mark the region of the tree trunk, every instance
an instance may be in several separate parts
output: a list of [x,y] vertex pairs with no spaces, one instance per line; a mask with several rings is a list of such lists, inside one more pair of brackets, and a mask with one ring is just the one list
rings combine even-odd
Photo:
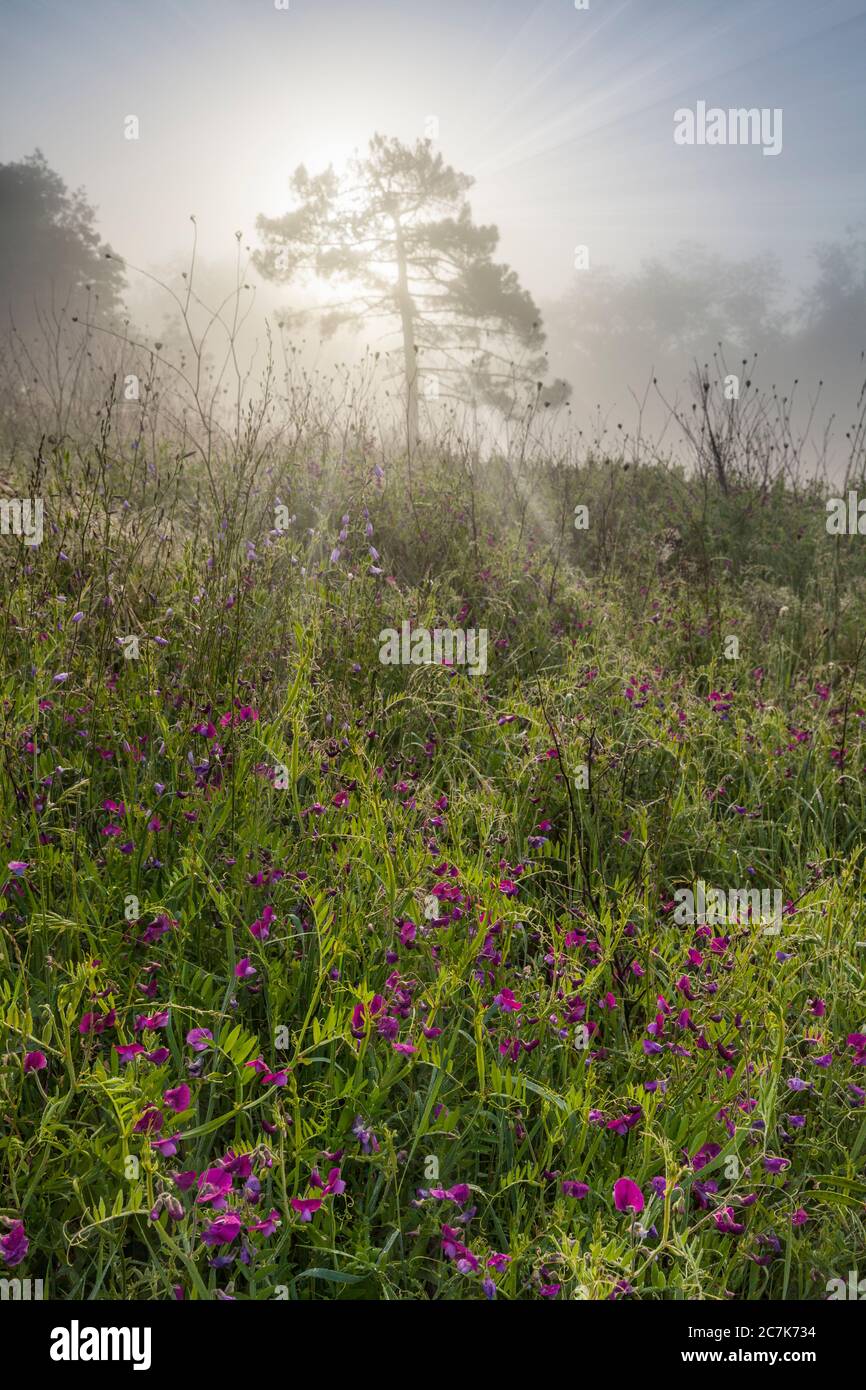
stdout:
[[414,305],[409,291],[406,252],[399,218],[395,216],[395,236],[398,280],[397,291],[403,338],[404,365],[407,392],[406,409],[408,447],[411,453],[417,447],[419,435],[418,380],[417,353],[414,332]]

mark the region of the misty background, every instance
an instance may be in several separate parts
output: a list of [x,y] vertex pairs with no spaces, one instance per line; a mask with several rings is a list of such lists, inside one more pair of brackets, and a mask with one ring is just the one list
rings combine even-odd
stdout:
[[[721,353],[727,368],[794,402],[795,428],[809,431],[803,458],[842,464],[866,368],[866,135],[862,118],[862,71],[866,42],[865,0],[732,0],[592,0],[584,10],[570,1],[410,4],[387,0],[294,0],[279,10],[272,0],[158,0],[138,8],[100,0],[81,6],[2,0],[0,163],[9,166],[40,149],[49,168],[97,210],[88,234],[123,260],[123,274],[103,287],[140,338],[180,355],[184,325],[157,280],[182,292],[195,216],[197,294],[214,305],[241,285],[238,342],[255,382],[271,331],[292,311],[329,300],[324,284],[276,284],[261,276],[251,257],[262,245],[256,218],[280,218],[291,206],[289,178],[301,162],[314,175],[332,163],[338,170],[378,132],[410,144],[426,138],[449,165],[475,180],[467,195],[475,221],[499,229],[498,258],[512,268],[541,311],[550,373],[571,383],[567,422],[588,434],[642,428],[677,445],[669,410],[689,400],[693,370]],[[673,141],[674,111],[702,100],[713,106],[782,108],[783,152],[770,159],[757,147],[681,147]],[[14,189],[6,179],[2,215],[2,313],[26,326],[36,299],[58,289],[48,253],[31,247],[31,279],[7,269],[22,262]],[[323,342],[313,321],[291,329],[291,348],[306,368],[328,370],[384,346],[376,332],[341,331]],[[575,269],[577,247],[586,247],[587,269]]]

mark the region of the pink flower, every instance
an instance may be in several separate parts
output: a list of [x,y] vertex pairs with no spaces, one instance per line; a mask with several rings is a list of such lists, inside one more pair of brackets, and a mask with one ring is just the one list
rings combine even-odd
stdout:
[[47,1059],[44,1053],[40,1051],[34,1051],[26,1054],[24,1061],[24,1070],[25,1074],[30,1072],[44,1070],[47,1066]]
[[309,1199],[293,1198],[291,1201],[291,1206],[293,1210],[299,1213],[303,1222],[308,1222],[312,1220],[312,1215],[322,1207],[322,1199]]
[[579,1181],[569,1180],[562,1181],[562,1191],[564,1195],[578,1199],[582,1199],[586,1197],[590,1190],[589,1186],[585,1183]]
[[493,1002],[498,1005],[501,1010],[505,1012],[517,1012],[523,1007],[522,1003],[518,1002],[510,989],[504,986],[495,997]]
[[29,1248],[29,1242],[26,1235],[23,1221],[15,1221],[11,1226],[7,1234],[0,1238],[0,1255],[7,1266],[13,1267],[21,1263],[26,1256]]
[[261,917],[252,923],[249,927],[251,934],[257,939],[263,942],[268,940],[270,932],[270,926],[274,919],[274,909],[269,903],[263,909]]
[[228,1213],[215,1219],[202,1233],[202,1240],[205,1245],[212,1247],[227,1245],[236,1239],[241,1229],[241,1218],[235,1213]]
[[632,1211],[637,1214],[643,1211],[645,1204],[644,1196],[639,1186],[631,1178],[623,1177],[615,1182],[613,1190],[615,1209],[621,1212]]
[[191,1094],[189,1086],[183,1082],[178,1087],[171,1089],[165,1091],[163,1098],[166,1105],[176,1113],[179,1113],[189,1108]]
[[272,1235],[281,1223],[281,1219],[277,1210],[272,1208],[267,1218],[246,1228],[251,1232],[259,1232],[266,1236]]

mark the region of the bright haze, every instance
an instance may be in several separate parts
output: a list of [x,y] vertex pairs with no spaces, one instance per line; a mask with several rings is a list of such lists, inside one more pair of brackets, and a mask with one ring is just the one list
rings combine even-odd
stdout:
[[[477,180],[470,196],[474,217],[500,228],[500,251],[544,309],[552,369],[573,380],[576,410],[601,397],[611,406],[642,385],[645,372],[665,365],[679,388],[689,357],[711,355],[718,329],[734,338],[734,356],[760,348],[772,369],[853,388],[858,368],[857,314],[835,299],[862,289],[866,133],[862,97],[866,0],[590,0],[585,9],[568,0],[436,0],[290,0],[285,10],[270,0],[94,0],[72,5],[53,0],[3,0],[0,54],[0,162],[16,160],[38,147],[70,187],[83,186],[98,211],[98,232],[129,262],[155,270],[178,265],[189,249],[190,214],[195,212],[203,259],[215,264],[231,257],[236,230],[255,246],[255,218],[287,210],[289,173],[302,161],[312,173],[332,161],[338,166],[377,131],[411,142],[432,132],[445,160]],[[783,139],[776,157],[756,145],[682,146],[674,141],[675,111],[708,107],[781,110]],[[602,319],[631,312],[627,352],[599,337]],[[773,310],[789,333],[811,331],[773,358]],[[287,291],[261,286],[260,305],[277,306]],[[765,319],[754,313],[754,286],[769,297]],[[751,306],[735,304],[738,266],[752,267],[739,278]],[[139,139],[124,138],[125,119],[138,117]],[[575,271],[577,246],[586,246],[590,268]],[[715,291],[726,298],[722,312],[704,306]],[[823,297],[817,306],[807,298],[817,283]],[[600,322],[587,340],[581,326]]]

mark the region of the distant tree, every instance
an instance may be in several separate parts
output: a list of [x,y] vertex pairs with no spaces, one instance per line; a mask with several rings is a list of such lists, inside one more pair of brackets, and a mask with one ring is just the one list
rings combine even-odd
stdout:
[[71,193],[59,175],[49,167],[41,150],[19,161],[0,165],[0,326],[7,328],[11,314],[21,332],[43,311],[57,314],[82,300],[88,290],[94,313],[107,316],[118,309],[124,276],[119,260],[108,257],[109,248],[102,244],[94,228],[95,214],[82,189]]
[[[426,139],[412,146],[375,134],[364,157],[355,157],[342,178],[331,167],[314,177],[301,164],[290,179],[296,207],[281,217],[258,216],[257,226],[265,246],[253,259],[264,278],[287,281],[305,274],[341,287],[346,295],[318,312],[325,337],[345,324],[357,328],[379,322],[401,339],[409,439],[417,440],[420,385],[423,377],[425,394],[456,397],[507,409],[518,388],[537,390],[547,369],[540,312],[512,269],[492,259],[500,238],[496,227],[475,225],[464,195],[475,181],[445,164]],[[568,394],[564,383],[556,382],[544,399],[560,401]]]

